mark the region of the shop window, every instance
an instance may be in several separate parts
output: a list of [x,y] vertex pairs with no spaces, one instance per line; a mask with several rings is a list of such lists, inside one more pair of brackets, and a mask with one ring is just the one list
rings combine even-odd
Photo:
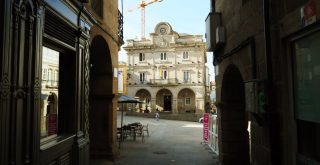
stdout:
[[320,110],[319,112],[320,102],[318,101],[318,97],[320,93],[320,58],[319,54],[320,50],[320,33],[319,31],[309,35],[301,38],[293,42],[292,47],[293,52],[294,82],[294,94],[295,112],[295,116],[297,123],[298,145],[298,154],[297,158],[298,164],[319,164],[320,160],[320,145],[319,141],[320,137]]
[[[41,138],[43,138],[48,137],[52,135],[56,135],[58,130],[58,96],[59,90],[58,86],[55,88],[51,88],[52,86],[53,70],[50,66],[52,67],[59,68],[59,57],[60,53],[59,52],[46,47],[43,47],[42,60],[42,68],[46,69],[42,69],[42,76],[43,80],[48,80],[49,85],[43,86],[42,85],[41,94],[41,127]],[[45,66],[49,67],[50,68],[45,68]],[[48,71],[48,76],[47,73],[47,69]]]
[[[49,46],[43,46],[42,59],[42,69],[45,65],[48,69],[48,73],[47,77],[50,85],[42,86],[41,92],[41,122],[40,131],[41,143],[46,143],[49,139],[53,139],[57,137],[62,137],[65,135],[71,135],[74,131],[74,125],[73,127],[75,108],[74,109],[75,99],[75,77],[76,73],[75,71],[76,67],[75,60],[75,52],[61,49],[58,51],[53,48]],[[41,70],[44,72],[46,69]]]
[[320,80],[320,58],[319,54],[320,50],[320,32],[316,32],[315,34],[310,35],[298,40],[293,43],[294,61],[294,81],[295,111],[297,119],[303,120],[320,123],[320,110],[319,112],[320,102],[318,101],[318,97],[320,94],[320,86],[319,88]]

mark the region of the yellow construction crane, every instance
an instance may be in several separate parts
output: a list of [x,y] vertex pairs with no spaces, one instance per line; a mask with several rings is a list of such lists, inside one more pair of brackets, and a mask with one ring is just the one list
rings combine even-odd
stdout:
[[139,9],[140,7],[141,11],[141,38],[145,38],[145,7],[156,2],[161,2],[164,0],[153,0],[146,2],[144,0],[140,0],[142,1],[137,5],[139,6],[132,8],[134,9],[130,9],[127,11],[131,12],[135,9]]

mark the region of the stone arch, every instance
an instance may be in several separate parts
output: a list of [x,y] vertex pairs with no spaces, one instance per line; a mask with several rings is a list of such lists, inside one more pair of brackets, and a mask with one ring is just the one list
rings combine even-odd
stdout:
[[168,89],[162,88],[164,89],[161,89],[157,92],[156,97],[156,109],[160,111],[171,112],[172,112],[173,105],[172,107],[173,101],[173,97],[172,92]]
[[151,93],[146,89],[141,89],[137,91],[135,95],[135,96],[139,98],[140,99],[138,100],[143,102],[139,108],[141,109],[139,110],[142,110],[146,112],[145,110],[148,110],[149,113],[151,110]]
[[112,153],[112,138],[113,134],[112,125],[113,118],[112,117],[113,105],[112,101],[113,97],[112,91],[113,87],[113,79],[112,68],[111,55],[108,44],[102,36],[98,35],[93,38],[91,43],[90,52],[90,91],[89,100],[90,108],[89,117],[90,127],[89,131],[90,137],[90,152],[91,156],[110,156]]
[[227,67],[223,76],[221,95],[221,106],[219,112],[220,119],[219,134],[220,142],[219,140],[220,159],[223,164],[237,164],[237,162],[242,162],[242,164],[250,164],[249,143],[248,123],[247,114],[245,111],[245,101],[244,84],[242,76],[239,70],[235,65],[232,64]]
[[178,94],[178,113],[195,113],[196,111],[196,107],[195,100],[196,96],[194,91],[192,89],[186,88],[184,88],[180,90]]
[[160,31],[160,29],[161,27],[165,27],[167,29],[167,33],[172,33],[173,30],[172,29],[171,25],[167,22],[161,22],[157,24],[154,30],[155,33],[159,33]]

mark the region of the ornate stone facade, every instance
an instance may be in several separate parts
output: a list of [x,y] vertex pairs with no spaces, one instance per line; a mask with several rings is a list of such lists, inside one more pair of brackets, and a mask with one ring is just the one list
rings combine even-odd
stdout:
[[128,95],[134,97],[139,97],[140,100],[146,102],[140,109],[154,112],[157,110],[175,114],[184,113],[191,113],[202,114],[204,111],[205,100],[206,68],[205,64],[206,62],[205,43],[203,42],[202,35],[192,35],[175,32],[169,23],[161,22],[156,25],[154,32],[150,34],[150,39],[134,40],[127,40],[127,43],[124,48],[127,52],[128,58]]
[[[114,71],[118,64],[118,50],[122,43],[122,16],[118,9],[118,4],[116,0],[107,1],[99,0],[14,0],[5,0],[0,2],[0,54],[0,164],[30,164],[34,165],[45,164],[70,164],[85,165],[90,164],[90,156],[105,157],[113,157],[118,151],[116,145],[116,115],[117,99],[113,93],[117,93],[117,82],[113,75]],[[48,49],[57,53],[48,53]]]

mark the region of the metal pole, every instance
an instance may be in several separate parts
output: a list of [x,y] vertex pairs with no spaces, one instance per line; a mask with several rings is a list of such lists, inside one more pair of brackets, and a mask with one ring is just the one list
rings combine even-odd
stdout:
[[121,0],[121,11],[123,16],[124,16],[123,9],[123,0]]
[[120,148],[121,142],[123,139],[123,112],[124,106],[122,102],[121,105],[122,103],[121,110],[121,125],[120,123],[121,127],[120,130],[121,128],[121,133],[119,141],[119,150]]

